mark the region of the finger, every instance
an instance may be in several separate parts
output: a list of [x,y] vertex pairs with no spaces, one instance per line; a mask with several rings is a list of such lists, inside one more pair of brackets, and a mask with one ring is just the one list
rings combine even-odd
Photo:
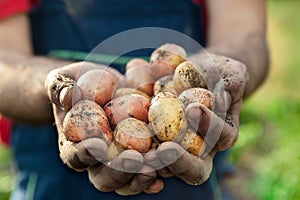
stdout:
[[[223,118],[217,115],[206,107],[204,105],[196,103],[192,103],[186,107],[186,111],[188,120],[190,125],[203,137],[206,144],[205,155],[214,147],[218,150],[224,150],[228,148],[233,145],[233,143],[237,140],[238,134],[238,122],[239,112],[235,108]],[[240,106],[241,105],[235,105]]]
[[98,138],[90,138],[85,140],[78,143],[77,144],[69,141],[65,141],[63,142],[65,143],[61,144],[60,152],[60,156],[63,162],[66,164],[71,168],[77,171],[82,171],[95,164],[102,160],[105,154],[107,147],[106,143],[102,140]]
[[154,194],[160,192],[162,189],[163,191],[164,185],[164,184],[162,180],[157,178],[149,185],[149,187],[144,190],[145,193],[150,194]]
[[150,149],[144,156],[144,163],[149,166],[156,170],[161,169],[163,166],[163,164],[158,157],[156,151],[156,149]]
[[[211,173],[212,167],[212,156],[210,155],[206,156],[203,160],[199,157],[189,153],[182,148],[179,144],[172,142],[163,142],[159,147],[157,151],[160,159],[167,164],[168,169],[173,172],[174,175],[189,184],[194,185],[199,185],[206,181]],[[174,162],[170,163],[170,161],[173,157]]]
[[138,173],[134,175],[131,181],[121,187],[116,190],[116,194],[117,193],[124,196],[127,195],[133,195],[141,193],[142,191],[147,189],[152,183],[156,177],[157,174],[156,173],[154,169],[146,165],[144,165]]
[[158,170],[157,169],[157,173],[162,177],[167,178],[174,176],[174,174],[168,167],[164,167]]
[[105,164],[92,167],[88,169],[89,175],[90,180],[98,190],[105,192],[114,191],[119,188],[125,184],[133,177],[134,173],[137,173],[141,168],[143,164],[143,156],[135,150],[131,150],[124,151],[110,162]]
[[152,149],[144,155],[144,163],[149,166],[150,166],[154,169],[158,171],[156,172],[161,176],[166,178],[169,177],[173,176],[173,173],[167,168],[165,166],[161,161],[157,155],[156,149]]

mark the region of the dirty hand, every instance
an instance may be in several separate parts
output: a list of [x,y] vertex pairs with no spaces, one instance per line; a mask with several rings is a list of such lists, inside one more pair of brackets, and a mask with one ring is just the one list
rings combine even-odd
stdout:
[[[63,89],[62,80],[58,79],[58,75],[62,75],[72,81],[72,80],[76,81],[81,75],[90,70],[97,69],[104,69],[112,72],[119,81],[122,81],[122,75],[115,70],[105,66],[84,62],[79,62],[54,70],[49,73],[45,82],[45,88],[50,100],[53,104],[53,111],[58,132],[59,138],[59,144],[60,156],[63,162],[71,168],[79,172],[86,170],[88,171],[90,182],[99,190],[105,192],[114,191],[121,195],[130,195],[137,194],[141,192],[154,193],[158,192],[163,188],[163,184],[160,180],[156,179],[156,172],[148,166],[143,165],[143,156],[135,150],[125,150],[110,162],[105,162],[104,157],[108,147],[108,144],[103,140],[99,138],[88,138],[77,143],[68,141],[62,131],[63,121],[67,113],[61,105],[60,93]],[[80,98],[79,95],[73,94],[72,98]]]
[[156,151],[149,152],[145,157],[145,162],[154,168],[158,169],[158,173],[164,177],[175,176],[192,185],[198,185],[207,180],[211,172],[213,159],[216,152],[224,150],[232,146],[237,139],[239,130],[239,115],[242,104],[244,92],[248,78],[247,67],[242,63],[227,57],[211,54],[201,54],[190,57],[189,60],[196,64],[199,68],[209,90],[215,94],[215,106],[211,110],[202,104],[194,103],[189,104],[186,108],[186,114],[189,124],[204,138],[205,146],[200,156],[196,156],[188,152],[175,142],[165,142],[160,145]]

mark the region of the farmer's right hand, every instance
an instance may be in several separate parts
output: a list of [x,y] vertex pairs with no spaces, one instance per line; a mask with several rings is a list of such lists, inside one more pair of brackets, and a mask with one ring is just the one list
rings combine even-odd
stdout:
[[59,74],[65,76],[75,81],[84,73],[90,70],[97,69],[103,69],[111,71],[120,80],[122,80],[122,75],[115,70],[105,66],[84,62],[79,62],[51,71],[48,75],[45,84],[45,88],[53,106],[53,111],[59,136],[59,144],[60,156],[63,162],[71,168],[79,172],[86,170],[88,171],[90,181],[99,191],[108,192],[114,191],[121,195],[131,195],[141,193],[139,192],[155,193],[159,192],[163,187],[162,181],[156,179],[156,172],[148,166],[144,165],[143,156],[135,150],[128,150],[124,151],[111,161],[106,164],[103,159],[107,149],[107,144],[102,139],[96,138],[90,138],[77,143],[68,141],[62,131],[62,122],[67,112],[59,105],[59,101],[61,89],[63,88],[61,79],[57,78]]

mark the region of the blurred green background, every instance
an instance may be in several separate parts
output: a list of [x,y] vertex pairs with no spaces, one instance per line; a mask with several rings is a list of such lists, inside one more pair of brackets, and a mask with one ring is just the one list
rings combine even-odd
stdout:
[[[300,83],[300,36],[300,11],[300,0],[268,0],[268,33],[271,61],[271,70],[267,80],[252,97],[245,102],[241,113],[241,123],[239,139],[232,150],[231,161],[235,163],[237,170],[235,176],[228,181],[231,190],[238,200],[296,200],[300,199],[300,150],[299,146],[300,140],[300,92],[298,91]],[[7,200],[13,184],[13,165],[10,160],[10,150],[0,145],[0,200]]]

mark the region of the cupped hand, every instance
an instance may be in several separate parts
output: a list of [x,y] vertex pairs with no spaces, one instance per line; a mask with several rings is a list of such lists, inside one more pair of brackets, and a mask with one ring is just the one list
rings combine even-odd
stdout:
[[239,116],[248,79],[248,74],[246,65],[238,61],[228,57],[208,53],[204,53],[197,56],[190,57],[190,60],[195,63],[201,72],[206,83],[208,90],[212,91],[215,96],[215,107],[211,110],[202,105],[195,103],[190,104],[186,108],[187,117],[190,123],[203,137],[207,145],[206,154],[211,150],[220,151],[225,150],[232,146],[238,138],[239,126]]
[[[57,128],[59,137],[59,146],[60,156],[63,162],[69,167],[79,172],[86,170],[88,171],[90,181],[99,191],[108,192],[114,191],[121,195],[130,195],[137,194],[141,192],[154,193],[159,192],[163,187],[162,181],[156,179],[156,171],[149,166],[144,165],[143,156],[135,150],[125,150],[112,160],[108,162],[104,159],[109,144],[105,141],[99,138],[89,138],[76,143],[67,140],[62,130],[63,120],[67,113],[67,111],[62,103],[64,100],[60,95],[64,87],[69,87],[62,83],[61,77],[67,77],[67,82],[71,83],[77,80],[81,75],[90,70],[97,69],[103,69],[112,73],[118,79],[118,84],[122,84],[123,76],[114,69],[104,66],[86,62],[79,62],[51,71],[48,75],[45,84],[45,88],[53,107],[53,112],[55,120],[55,124]],[[74,94],[77,90],[73,90],[72,98],[73,96],[72,104],[81,99],[80,94]]]
[[188,152],[175,142],[165,142],[161,144],[156,151],[149,152],[145,157],[145,162],[154,168],[158,169],[158,174],[164,177],[175,176],[187,183],[193,185],[197,185],[201,184],[207,180],[211,172],[213,164],[213,159],[217,151],[221,151],[227,149],[232,146],[237,139],[239,130],[239,115],[242,104],[244,92],[248,78],[247,69],[243,63],[227,57],[210,54],[203,54],[192,56],[189,60],[193,62],[199,68],[209,90],[214,94],[215,98],[214,107],[210,109],[203,105],[198,103],[191,103],[186,108],[186,115],[189,123],[204,139],[205,144],[203,149],[201,155],[194,155]]

